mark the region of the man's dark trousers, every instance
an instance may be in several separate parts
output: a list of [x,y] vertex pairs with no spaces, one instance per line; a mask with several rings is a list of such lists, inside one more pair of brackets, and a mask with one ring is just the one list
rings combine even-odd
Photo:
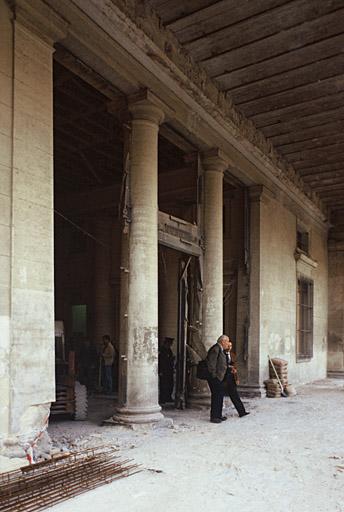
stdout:
[[239,415],[240,416],[241,416],[245,413],[245,409],[243,404],[239,396],[237,389],[237,387],[233,373],[228,369],[225,376],[225,390],[228,394]]
[[211,392],[211,408],[210,415],[211,419],[220,418],[222,417],[223,402],[224,394],[224,388],[222,383],[216,378],[212,378],[208,380],[208,384]]

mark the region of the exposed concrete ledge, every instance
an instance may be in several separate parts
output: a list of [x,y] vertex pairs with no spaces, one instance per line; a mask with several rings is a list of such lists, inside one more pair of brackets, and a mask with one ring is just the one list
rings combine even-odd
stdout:
[[257,385],[243,384],[238,386],[238,391],[241,397],[244,398],[261,398],[266,397],[266,390],[264,386],[262,385]]
[[50,45],[52,46],[55,42],[63,40],[66,36],[68,31],[69,25],[55,10],[47,5],[41,0],[11,0],[8,2],[14,13],[15,20],[18,21],[28,29],[40,37]]
[[315,269],[318,267],[318,262],[314,260],[309,256],[302,252],[297,249],[296,248],[294,255],[296,261],[299,262],[299,261]]
[[328,370],[327,375],[328,378],[341,379],[343,379],[344,381],[344,370]]

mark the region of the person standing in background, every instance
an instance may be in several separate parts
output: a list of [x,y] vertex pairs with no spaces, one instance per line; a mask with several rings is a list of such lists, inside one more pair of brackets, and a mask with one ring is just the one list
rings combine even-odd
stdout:
[[114,360],[115,350],[111,342],[109,335],[104,335],[102,339],[103,343],[102,355],[104,362],[105,377],[104,381],[105,387],[105,393],[109,395],[112,391],[113,387],[112,371]]

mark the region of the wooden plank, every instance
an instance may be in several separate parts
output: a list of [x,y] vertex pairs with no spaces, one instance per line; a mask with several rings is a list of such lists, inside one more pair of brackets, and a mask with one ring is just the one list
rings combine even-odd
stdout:
[[317,161],[322,160],[326,158],[332,157],[339,154],[344,154],[344,143],[334,143],[320,148],[301,151],[299,151],[290,155],[287,155],[287,160],[293,164],[312,160]]
[[342,178],[335,181],[331,184],[327,184],[321,185],[313,184],[312,187],[317,193],[320,192],[329,192],[337,190],[343,187],[344,187],[344,175]]
[[344,172],[344,164],[337,164],[336,169],[331,169],[319,172],[313,172],[309,174],[301,174],[303,180],[307,183],[325,183],[328,181],[336,179],[342,177]]
[[272,35],[245,45],[225,52],[219,55],[215,51],[210,58],[202,61],[202,65],[211,77],[218,75],[230,70],[241,69],[251,64],[264,61],[269,58],[274,57],[319,41],[329,37],[343,33],[343,23],[341,22],[344,12],[344,8],[340,10],[311,21],[281,31]]
[[[309,102],[313,100],[344,91],[344,74],[341,74],[344,68],[344,54],[340,57],[341,63],[340,67],[334,70],[335,76],[321,80],[315,81],[311,83],[297,87],[291,87],[289,90],[271,95],[267,87],[265,95],[258,99],[243,103],[239,105],[240,109],[249,117],[274,110],[275,112],[289,106],[297,105],[305,101]],[[290,86],[293,83],[289,82]]]
[[340,195],[343,199],[343,204],[344,202],[344,187],[339,187],[335,190],[328,191],[322,192],[318,192],[318,194],[321,198],[325,198],[329,199],[336,198]]
[[288,29],[288,28],[307,23],[333,11],[338,8],[343,7],[343,0],[323,0],[317,3],[316,8],[314,8],[314,3],[307,0],[296,0],[251,17],[250,18],[224,28],[208,35],[185,44],[185,47],[189,50],[196,61],[203,61],[212,57],[214,53],[219,54],[248,44]]
[[251,117],[252,120],[258,128],[266,126],[280,122],[284,122],[310,115],[326,112],[328,110],[335,109],[343,106],[344,96],[344,92],[339,92],[341,93],[325,96],[325,97],[303,102],[296,105],[288,106],[274,111],[261,113]]
[[232,91],[238,91],[245,90],[246,87],[250,87],[264,79],[282,75],[295,69],[296,70],[302,67],[338,54],[338,50],[344,46],[344,34],[339,34],[300,48],[290,51],[287,47],[282,54],[275,57],[265,59],[262,61],[246,66],[242,68],[215,76],[217,82],[223,90]]
[[[344,67],[344,54],[339,50],[339,54],[329,57],[331,58],[321,59],[314,63],[265,79],[235,90],[230,93],[231,96],[236,105],[254,106],[254,104],[259,105],[259,100],[257,104],[257,99],[261,100],[265,97],[275,95],[285,91],[285,95],[289,91],[291,92],[297,88],[305,87],[307,85],[313,86],[319,81],[342,74]],[[284,96],[280,98],[282,102],[287,98]]]
[[322,191],[326,190],[326,187],[331,187],[331,186],[335,188],[338,186],[344,185],[344,176],[341,177],[343,178],[338,178],[332,181],[332,184],[326,182],[325,184],[322,184],[321,180],[320,182],[310,183],[312,184],[307,183],[307,184],[310,188],[316,192],[318,191]]
[[[337,215],[339,212],[340,214],[344,213],[344,202],[342,201],[335,201],[337,202],[332,202],[331,207],[331,214],[335,209]],[[340,210],[343,210],[343,212],[340,212]]]
[[313,127],[295,131],[280,135],[269,137],[269,139],[274,145],[274,147],[278,149],[285,148],[298,142],[306,142],[310,140],[322,140],[324,132],[326,137],[332,135],[334,135],[344,130],[344,118],[341,120],[327,123],[323,124]]
[[321,162],[317,159],[313,158],[302,160],[297,162],[293,162],[293,166],[298,170],[315,168],[318,169],[323,165],[334,163],[344,163],[344,152],[334,153],[330,152],[321,157]]
[[309,128],[319,127],[332,121],[340,120],[344,119],[344,107],[340,101],[339,103],[335,104],[332,109],[323,110],[315,114],[311,113],[300,118],[286,121],[278,120],[264,127],[260,127],[265,136],[269,138],[273,136],[292,133],[294,131],[306,130]]
[[338,132],[338,130],[334,133],[329,135],[325,127],[323,131],[324,135],[323,137],[311,138],[297,142],[295,142],[279,146],[274,145],[278,152],[289,157],[294,154],[307,150],[311,150],[320,149],[329,145],[337,143],[344,143],[344,132]]
[[217,0],[191,0],[178,2],[170,0],[165,0],[161,1],[157,0],[149,0],[149,2],[156,11],[161,18],[164,23],[166,24],[170,23],[191,13],[195,12],[200,9],[202,9],[216,3]]
[[181,18],[167,25],[176,35],[179,41],[183,44],[202,38],[208,34],[218,31],[225,27],[227,28],[241,21],[268,10],[275,7],[285,4],[288,0],[255,0],[253,3],[252,0],[242,0],[239,2],[236,0],[222,0],[212,5]]
[[344,169],[344,165],[342,161],[338,162],[322,164],[320,162],[319,165],[313,166],[311,168],[302,170],[302,169],[299,170],[299,174],[301,175],[303,179],[307,179],[308,176],[323,175],[327,174],[325,173],[330,173],[334,171],[340,171]]

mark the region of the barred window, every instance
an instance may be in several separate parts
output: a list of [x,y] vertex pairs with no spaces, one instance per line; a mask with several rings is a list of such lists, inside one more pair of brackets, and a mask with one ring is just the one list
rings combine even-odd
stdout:
[[310,253],[309,252],[309,233],[301,228],[297,228],[297,237],[296,244],[297,248],[306,254]]
[[298,277],[297,298],[297,334],[296,353],[297,361],[307,360],[313,357],[313,287],[314,289],[313,281],[302,277]]

